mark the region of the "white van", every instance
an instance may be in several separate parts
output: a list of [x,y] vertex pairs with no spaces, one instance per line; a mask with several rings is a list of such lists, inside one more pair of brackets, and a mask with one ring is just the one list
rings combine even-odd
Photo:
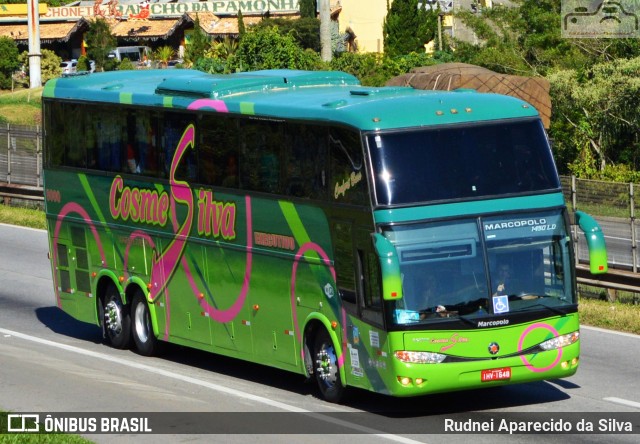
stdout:
[[132,62],[137,63],[145,60],[145,54],[150,60],[151,50],[148,46],[126,46],[124,47],[118,47],[113,50],[109,53],[109,58],[114,58],[121,62],[124,58],[128,58]]

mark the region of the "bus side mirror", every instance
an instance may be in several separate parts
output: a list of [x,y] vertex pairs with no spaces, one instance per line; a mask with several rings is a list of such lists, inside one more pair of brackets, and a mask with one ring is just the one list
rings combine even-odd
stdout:
[[372,234],[375,249],[381,265],[383,300],[400,300],[403,296],[399,259],[395,247],[389,240],[379,233]]
[[604,234],[596,220],[591,216],[581,211],[576,211],[575,214],[577,224],[583,230],[589,251],[590,271],[593,274],[602,274],[608,272],[607,254]]

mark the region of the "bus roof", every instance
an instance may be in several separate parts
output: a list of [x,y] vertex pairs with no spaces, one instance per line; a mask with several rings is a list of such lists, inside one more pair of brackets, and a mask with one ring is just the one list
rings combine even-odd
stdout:
[[269,70],[227,75],[213,75],[194,70],[180,69],[116,71],[53,79],[45,85],[43,97],[87,102],[124,104],[182,109],[205,109],[270,118],[284,118],[342,123],[363,130],[380,130],[538,116],[538,112],[529,104],[513,97],[465,90],[450,92],[416,90],[410,87],[362,87],[356,77],[349,74],[332,71]]

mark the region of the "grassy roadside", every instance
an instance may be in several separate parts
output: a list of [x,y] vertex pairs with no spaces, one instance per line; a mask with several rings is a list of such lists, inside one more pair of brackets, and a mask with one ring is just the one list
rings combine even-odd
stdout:
[[[640,334],[640,305],[636,304],[622,303],[618,302],[612,303],[591,298],[581,297],[579,307],[582,324],[636,334]],[[40,210],[12,207],[0,204],[0,223],[3,223],[45,229],[45,220],[44,213]]]
[[0,91],[0,123],[9,123],[19,125],[40,125],[42,120],[41,115],[41,99],[43,87],[38,88],[17,90],[13,92]]

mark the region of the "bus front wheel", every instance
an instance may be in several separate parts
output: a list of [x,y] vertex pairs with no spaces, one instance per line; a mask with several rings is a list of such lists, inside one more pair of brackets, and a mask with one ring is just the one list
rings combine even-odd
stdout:
[[330,402],[338,403],[344,400],[346,392],[346,388],[341,380],[336,350],[328,333],[323,329],[318,332],[315,340],[314,355],[315,362],[314,371],[315,376],[320,392],[324,399]]
[[125,349],[130,345],[131,337],[131,323],[129,313],[129,307],[124,304],[116,287],[112,283],[107,289],[102,302],[103,326],[103,330],[108,341],[114,348],[121,349]]
[[132,316],[132,335],[137,350],[141,355],[148,356],[152,356],[159,353],[160,343],[154,334],[152,326],[149,308],[146,300],[144,296],[141,292],[137,292],[133,299],[131,312]]

